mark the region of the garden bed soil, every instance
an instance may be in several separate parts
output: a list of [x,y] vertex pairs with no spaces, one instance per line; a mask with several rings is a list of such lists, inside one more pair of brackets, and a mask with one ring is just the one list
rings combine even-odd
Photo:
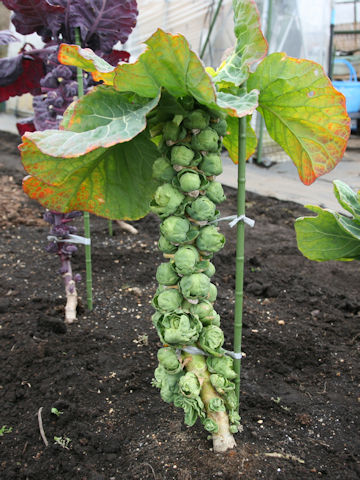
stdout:
[[[71,326],[64,325],[64,292],[57,257],[44,252],[48,227],[42,219],[43,209],[21,192],[22,169],[16,147],[20,138],[1,131],[0,248],[1,269],[0,292],[0,347],[1,363],[0,386],[0,428],[5,424],[10,431],[1,435],[0,480],[140,480],[281,479],[292,480],[301,479],[354,480],[360,478],[359,412],[360,408],[359,376],[360,308],[358,263],[327,262],[321,264],[307,260],[297,251],[293,220],[307,211],[293,203],[247,193],[247,215],[257,221],[253,229],[246,227],[246,245],[243,350],[240,409],[243,431],[236,435],[237,449],[216,455],[201,425],[190,428],[184,425],[182,411],[162,401],[157,390],[151,385],[160,343],[151,322],[153,310],[150,302],[156,288],[155,271],[162,258],[156,248],[159,220],[153,214],[133,224],[140,230],[136,236],[114,227],[114,237],[108,237],[106,219],[91,217],[94,307],[92,313],[87,312],[84,282],[77,288],[81,297],[77,322]],[[217,270],[214,279],[219,291],[216,304],[227,339],[225,348],[231,349],[234,309],[235,231],[222,222],[221,227],[227,238],[226,247],[213,258]],[[226,188],[227,200],[220,208],[223,215],[235,214],[236,208],[236,190]],[[84,274],[84,257],[81,246],[73,261],[74,271]],[[41,406],[44,431],[50,444],[45,446],[39,431],[38,412]],[[67,449],[54,441],[54,437],[69,438]],[[50,412],[53,406],[62,412],[58,417]]]

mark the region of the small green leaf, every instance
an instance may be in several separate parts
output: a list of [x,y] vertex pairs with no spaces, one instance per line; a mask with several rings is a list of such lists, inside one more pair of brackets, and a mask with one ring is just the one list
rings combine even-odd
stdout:
[[255,62],[260,60],[267,54],[267,43],[263,35],[261,30],[259,13],[254,0],[233,0],[235,30],[235,34],[237,41],[234,52],[230,55],[219,69],[215,78],[215,83],[224,82],[233,84],[237,86],[241,85],[249,77],[249,66]]
[[338,201],[344,209],[350,212],[356,219],[360,220],[360,200],[359,193],[357,194],[346,184],[338,179],[333,182],[334,186],[334,192],[336,197]]
[[263,116],[269,133],[272,137],[286,152],[293,160],[298,170],[301,179],[306,185],[310,184],[318,177],[330,171],[342,159],[350,132],[350,120],[346,112],[344,97],[336,91],[320,65],[308,60],[300,60],[288,57],[283,53],[274,53],[265,58],[260,64],[255,73],[251,74],[248,83],[249,90],[255,88],[260,91],[259,104],[259,111]]
[[24,138],[29,138],[42,152],[55,157],[77,157],[100,147],[108,147],[118,143],[127,142],[146,128],[146,115],[158,104],[159,96],[151,100],[129,93],[120,93],[109,86],[100,85],[84,96],[76,104],[71,106],[71,113],[66,115],[65,125],[69,130],[50,130],[28,133]]
[[66,212],[77,210],[89,211],[97,215],[112,219],[129,219],[134,220],[142,217],[148,213],[150,201],[156,189],[156,185],[152,178],[152,164],[158,156],[158,150],[145,134],[141,134],[130,142],[117,144],[107,149],[99,148],[81,156],[69,159],[47,155],[41,152],[30,138],[25,137],[21,149],[24,168],[33,176],[25,178],[23,186],[25,192],[32,198],[37,200],[45,207],[55,211]]
[[[239,122],[238,118],[232,117],[227,117],[227,127],[229,134],[224,137],[223,142],[224,147],[226,148],[232,161],[236,164],[238,163],[238,144]],[[247,117],[247,122],[246,147],[246,160],[254,153],[256,149],[257,141],[256,135],[250,124],[251,117]]]
[[[304,256],[312,260],[320,261],[335,260],[349,261],[351,260],[360,259],[360,222],[346,218],[330,210],[324,210],[319,207],[313,206],[306,206],[311,210],[319,214],[317,217],[301,217],[296,220],[295,225],[298,247]],[[343,224],[344,220],[352,234],[346,231]]]
[[79,46],[75,45],[61,44],[59,49],[58,58],[59,62],[63,64],[78,67],[88,72],[91,72],[95,81],[102,81],[108,85],[112,85],[113,83],[115,67],[111,65],[102,58],[96,55],[91,49],[87,48],[84,49]]

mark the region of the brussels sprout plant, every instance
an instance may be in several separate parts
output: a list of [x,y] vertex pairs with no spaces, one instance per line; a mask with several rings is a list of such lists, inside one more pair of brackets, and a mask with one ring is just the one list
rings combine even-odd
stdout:
[[[258,11],[253,0],[233,0],[236,42],[233,52],[217,71],[204,67],[183,36],[167,34],[160,29],[146,41],[147,48],[134,63],[112,67],[87,49],[65,45],[60,50],[61,61],[68,65],[76,65],[92,73],[94,79],[103,82],[66,110],[61,130],[25,134],[21,147],[23,163],[30,176],[24,182],[24,190],[46,206],[60,211],[87,210],[111,219],[123,218],[125,206],[128,214],[145,214],[148,207],[161,218],[158,248],[165,255],[155,274],[159,285],[152,301],[155,310],[152,320],[163,346],[159,351],[154,383],[163,399],[184,410],[186,424],[193,425],[198,418],[212,437],[215,451],[224,451],[235,446],[234,434],[239,428],[239,375],[240,371],[242,294],[245,198],[245,161],[254,151],[257,141],[248,121],[256,109],[263,115],[269,132],[292,158],[304,183],[308,184],[334,167],[343,155],[349,133],[349,119],[346,113],[344,97],[334,89],[320,66],[312,62],[289,58],[283,53],[266,56],[267,45],[260,28]],[[211,258],[224,246],[225,238],[220,229],[218,205],[224,200],[224,192],[216,177],[222,170],[221,152],[224,145],[235,163],[239,163],[238,237],[234,352],[225,351],[220,319],[215,307],[217,288],[212,279],[215,271]],[[126,205],[119,199],[125,190],[128,195]],[[250,66],[256,63],[258,68],[250,74]]]

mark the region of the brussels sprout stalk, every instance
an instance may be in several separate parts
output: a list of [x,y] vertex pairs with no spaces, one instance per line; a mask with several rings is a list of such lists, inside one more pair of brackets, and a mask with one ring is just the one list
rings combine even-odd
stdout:
[[[233,368],[233,360],[225,355],[223,348],[224,335],[220,327],[220,318],[213,306],[217,293],[216,286],[210,281],[216,269],[210,260],[224,245],[225,237],[213,223],[219,215],[216,205],[226,199],[221,185],[213,179],[222,171],[221,155],[222,140],[213,127],[221,116],[193,100],[187,115],[170,117],[164,125],[159,146],[160,157],[154,162],[153,169],[154,176],[160,183],[150,204],[150,209],[161,217],[159,248],[167,261],[159,265],[156,276],[159,286],[152,301],[156,312],[151,319],[165,348],[158,357],[159,365],[156,370],[153,384],[160,389],[160,395],[164,400],[184,409],[184,422],[191,427],[199,419],[212,438],[214,451],[223,452],[235,446],[235,441],[232,434],[238,431],[240,420],[233,379],[237,376]],[[203,355],[186,353],[186,347],[201,349]],[[176,368],[169,365],[170,357]],[[175,361],[177,355],[180,361]]]
[[207,367],[204,355],[198,355],[183,353],[182,357],[187,371],[195,373],[199,380],[201,385],[201,398],[206,408],[208,417],[209,417],[218,425],[218,432],[212,434],[213,446],[215,452],[223,452],[236,446],[235,440],[229,429],[229,419],[227,413],[222,411],[215,412],[210,410],[209,406],[212,399],[217,398],[221,398],[212,385],[210,381],[210,374]]

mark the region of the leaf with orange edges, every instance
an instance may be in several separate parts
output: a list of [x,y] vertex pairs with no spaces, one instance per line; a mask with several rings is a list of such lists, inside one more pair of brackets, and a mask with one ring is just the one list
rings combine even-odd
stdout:
[[77,210],[83,210],[112,219],[129,219],[134,220],[142,217],[148,213],[150,203],[156,188],[156,184],[152,178],[152,164],[159,154],[156,147],[145,134],[141,134],[132,141],[115,145],[107,149],[99,148],[76,158],[69,159],[47,155],[41,152],[30,138],[24,136],[24,142],[20,147],[24,168],[31,176],[25,179],[23,185],[24,191],[32,198],[37,200],[45,207],[55,211],[66,212]]
[[275,53],[270,55],[262,61],[255,72],[251,74],[248,83],[248,89],[256,88],[260,91],[259,104],[259,111],[263,116],[269,133],[272,137],[286,152],[292,159],[298,170],[299,176],[303,183],[309,185],[318,177],[332,170],[344,155],[350,131],[350,120],[346,112],[345,99],[342,94],[336,91],[320,65],[308,60],[301,60],[288,57],[283,53]]
[[113,66],[97,55],[89,48],[82,48],[76,45],[61,44],[59,49],[58,58],[59,62],[65,65],[69,65],[78,67],[88,72],[91,72],[95,81],[102,81],[108,85],[113,85],[115,67]]

